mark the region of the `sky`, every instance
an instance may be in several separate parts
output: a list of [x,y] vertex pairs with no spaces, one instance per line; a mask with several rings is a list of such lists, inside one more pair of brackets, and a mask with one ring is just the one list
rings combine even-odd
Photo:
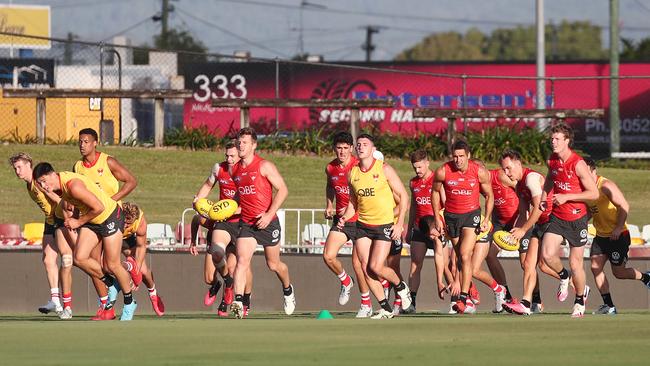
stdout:
[[[170,27],[184,29],[203,42],[210,52],[229,55],[238,50],[249,50],[253,56],[269,58],[289,58],[300,52],[322,55],[326,61],[361,61],[366,57],[361,45],[365,42],[366,26],[377,26],[380,31],[373,38],[376,48],[372,58],[377,61],[390,60],[431,33],[450,31],[464,32],[473,26],[486,33],[498,28],[535,24],[535,0],[274,0],[171,0]],[[150,18],[161,11],[162,0],[3,0],[4,4],[51,5],[52,37],[65,38],[70,31],[82,40],[110,42],[115,35],[123,35],[131,38],[134,45],[151,44],[153,35],[160,33],[160,22],[155,22]],[[563,20],[576,21],[589,21],[603,27],[603,44],[608,47],[609,0],[544,0],[545,23],[559,23]],[[650,36],[650,0],[620,0],[621,37],[637,40]]]

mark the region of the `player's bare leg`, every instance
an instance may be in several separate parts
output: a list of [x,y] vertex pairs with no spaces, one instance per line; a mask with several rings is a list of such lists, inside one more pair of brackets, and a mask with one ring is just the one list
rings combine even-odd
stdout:
[[339,295],[339,305],[345,305],[349,300],[350,291],[354,285],[352,278],[347,274],[337,256],[341,248],[347,241],[347,235],[341,232],[334,231],[330,231],[327,237],[323,254],[323,259],[328,268],[338,277],[341,283],[341,287]]
[[55,236],[52,234],[44,234],[42,241],[42,260],[45,270],[48,283],[50,290],[50,299],[46,305],[39,307],[39,311],[46,314],[53,311],[58,314],[62,312],[61,295],[59,288],[59,271],[60,271],[58,263],[59,253],[55,241]]
[[495,307],[494,312],[501,312],[506,299],[506,291],[505,287],[501,285],[486,271],[482,268],[482,264],[488,256],[491,244],[483,242],[480,242],[475,245],[472,258],[473,277],[482,282],[493,291],[495,299]]

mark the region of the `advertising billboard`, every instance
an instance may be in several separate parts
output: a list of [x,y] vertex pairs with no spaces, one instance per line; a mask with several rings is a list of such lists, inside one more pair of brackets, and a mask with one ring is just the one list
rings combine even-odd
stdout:
[[50,6],[0,4],[0,32],[12,33],[16,35],[0,35],[0,47],[7,48],[46,49],[50,48],[51,44],[49,39],[20,37],[20,35],[27,35],[43,37],[47,38],[51,36],[51,29]]

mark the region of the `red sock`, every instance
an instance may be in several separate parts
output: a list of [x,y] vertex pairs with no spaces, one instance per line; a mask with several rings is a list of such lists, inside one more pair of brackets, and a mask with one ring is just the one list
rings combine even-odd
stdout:
[[386,280],[385,279],[381,281],[381,283],[384,288],[388,288],[390,287],[390,283]]
[[361,304],[364,306],[371,306],[370,293],[368,292],[361,294]]
[[71,292],[69,293],[64,293],[63,296],[63,307],[72,307],[72,294]]
[[108,296],[103,296],[105,297],[100,297],[99,300],[102,308],[105,308],[106,304],[107,304]]
[[398,296],[396,296],[393,304],[394,307],[401,307],[402,301],[400,297]]

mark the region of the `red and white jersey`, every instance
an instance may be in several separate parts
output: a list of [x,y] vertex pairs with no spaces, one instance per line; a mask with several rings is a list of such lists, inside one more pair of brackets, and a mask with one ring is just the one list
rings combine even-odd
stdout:
[[241,161],[236,164],[233,169],[232,178],[237,188],[239,195],[239,204],[241,208],[241,220],[246,223],[253,224],[257,221],[257,216],[268,211],[271,205],[273,197],[273,189],[271,184],[265,176],[264,178],[260,172],[260,165],[265,160],[255,154],[253,160],[250,165],[244,167]]
[[429,177],[418,178],[417,176],[411,179],[409,184],[412,196],[415,203],[415,214],[414,223],[415,227],[418,227],[420,218],[429,215],[433,215],[433,209],[431,199],[433,182],[435,174],[430,172]]
[[[337,159],[332,160],[326,167],[326,172],[328,183],[335,191],[336,209],[336,215],[343,215],[349,203],[350,196],[349,183],[347,178],[348,174],[353,167],[358,164],[359,160],[355,156],[351,156],[350,160],[347,165],[343,166],[340,165]],[[355,212],[355,215],[346,222],[356,222],[359,214]]]
[[[557,154],[552,154],[548,162],[550,176],[553,181],[553,189],[555,194],[582,193],[584,189],[575,170],[577,163],[583,159],[571,150],[571,154],[565,163],[562,161]],[[571,201],[557,206],[553,206],[551,213],[560,219],[567,221],[573,221],[582,217],[587,214],[587,205],[582,202],[575,202]]]
[[459,214],[468,213],[480,208],[480,183],[478,177],[478,172],[480,167],[476,162],[469,160],[467,169],[464,173],[456,169],[453,162],[444,163],[445,179],[443,183],[446,196],[445,211],[450,213]]
[[[212,169],[211,174],[208,178],[209,182],[213,185],[217,183],[219,184],[219,200],[228,199],[238,200],[237,193],[237,188],[229,173],[228,169],[228,165],[225,161],[220,163],[216,163]],[[240,217],[239,215],[234,215],[227,221],[233,222],[239,221]]]
[[491,179],[491,185],[494,196],[494,214],[500,224],[514,224],[518,214],[519,199],[515,190],[511,187],[505,185],[500,181],[499,176],[502,169],[494,169],[489,171]]
[[[534,170],[526,167],[523,170],[522,179],[517,183],[516,188],[517,193],[520,199],[524,201],[529,207],[532,203],[532,194],[528,184],[529,175],[532,173],[537,175],[542,176],[541,174]],[[549,217],[552,209],[552,204],[553,190],[547,195],[546,206],[546,210],[542,212],[537,222],[538,224],[543,224],[549,221]],[[543,189],[543,184],[541,188]]]

